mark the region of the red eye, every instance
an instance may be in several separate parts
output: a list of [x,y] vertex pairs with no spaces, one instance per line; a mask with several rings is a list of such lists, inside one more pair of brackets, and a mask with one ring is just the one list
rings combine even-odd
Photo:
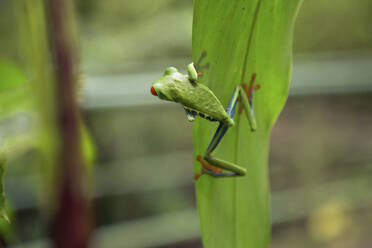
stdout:
[[157,94],[154,88],[152,86],[151,89],[151,94],[155,96],[157,96]]

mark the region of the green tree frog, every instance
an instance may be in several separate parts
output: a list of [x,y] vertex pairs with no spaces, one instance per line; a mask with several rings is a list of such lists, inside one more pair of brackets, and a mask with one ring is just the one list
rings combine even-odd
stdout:
[[226,109],[224,108],[219,100],[211,90],[205,85],[198,83],[198,74],[192,62],[187,67],[188,75],[182,74],[174,67],[168,67],[162,76],[153,82],[151,89],[151,94],[160,98],[160,99],[179,103],[183,106],[189,121],[194,121],[195,117],[199,116],[210,121],[218,121],[219,125],[210,143],[209,144],[203,157],[198,155],[196,159],[202,164],[202,172],[194,175],[197,180],[201,175],[206,174],[215,177],[220,177],[243,176],[246,174],[246,169],[238,165],[218,158],[212,157],[212,153],[220,142],[228,129],[234,125],[233,119],[237,102],[240,101],[242,105],[239,114],[244,109],[252,131],[256,130],[257,126],[253,111],[252,100],[252,95],[255,90],[259,89],[259,85],[253,86],[257,74],[253,74],[249,87],[245,84],[236,86]]

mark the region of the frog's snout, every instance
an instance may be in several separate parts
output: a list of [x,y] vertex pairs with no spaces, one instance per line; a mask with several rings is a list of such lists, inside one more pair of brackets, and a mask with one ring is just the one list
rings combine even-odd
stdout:
[[157,96],[158,96],[157,92],[155,91],[154,87],[150,87],[152,88],[150,90],[152,95]]
[[156,82],[152,84],[152,86],[150,90],[152,95],[159,97],[159,99],[165,100],[172,101],[172,98],[169,92],[170,91],[167,87],[167,85],[164,85],[164,83],[157,81]]

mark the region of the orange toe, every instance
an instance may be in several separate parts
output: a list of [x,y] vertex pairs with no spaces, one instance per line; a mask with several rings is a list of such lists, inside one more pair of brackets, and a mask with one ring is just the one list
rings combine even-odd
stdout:
[[196,173],[195,175],[194,173],[194,180],[198,180],[200,178],[201,174],[200,173]]
[[202,159],[201,155],[197,155],[197,158],[196,158],[200,163],[202,160]]

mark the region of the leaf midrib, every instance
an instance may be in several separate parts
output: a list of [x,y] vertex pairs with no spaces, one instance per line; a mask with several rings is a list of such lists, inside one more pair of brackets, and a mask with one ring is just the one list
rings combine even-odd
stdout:
[[[247,69],[248,58],[250,53],[251,43],[252,45],[253,36],[256,25],[261,4],[261,0],[258,0],[255,10],[251,28],[248,38],[245,52],[240,83],[241,85],[244,83]],[[237,200],[237,179],[233,180],[233,201],[234,217],[233,217],[235,225],[234,226],[233,233],[234,239],[233,237],[233,242],[234,242],[232,247],[237,247],[238,235],[237,228],[238,230],[237,224],[238,226],[237,215],[237,205],[238,207]],[[234,163],[237,164],[238,155],[239,147],[240,119],[240,115],[238,115],[236,124],[237,134],[235,142],[235,146]]]

